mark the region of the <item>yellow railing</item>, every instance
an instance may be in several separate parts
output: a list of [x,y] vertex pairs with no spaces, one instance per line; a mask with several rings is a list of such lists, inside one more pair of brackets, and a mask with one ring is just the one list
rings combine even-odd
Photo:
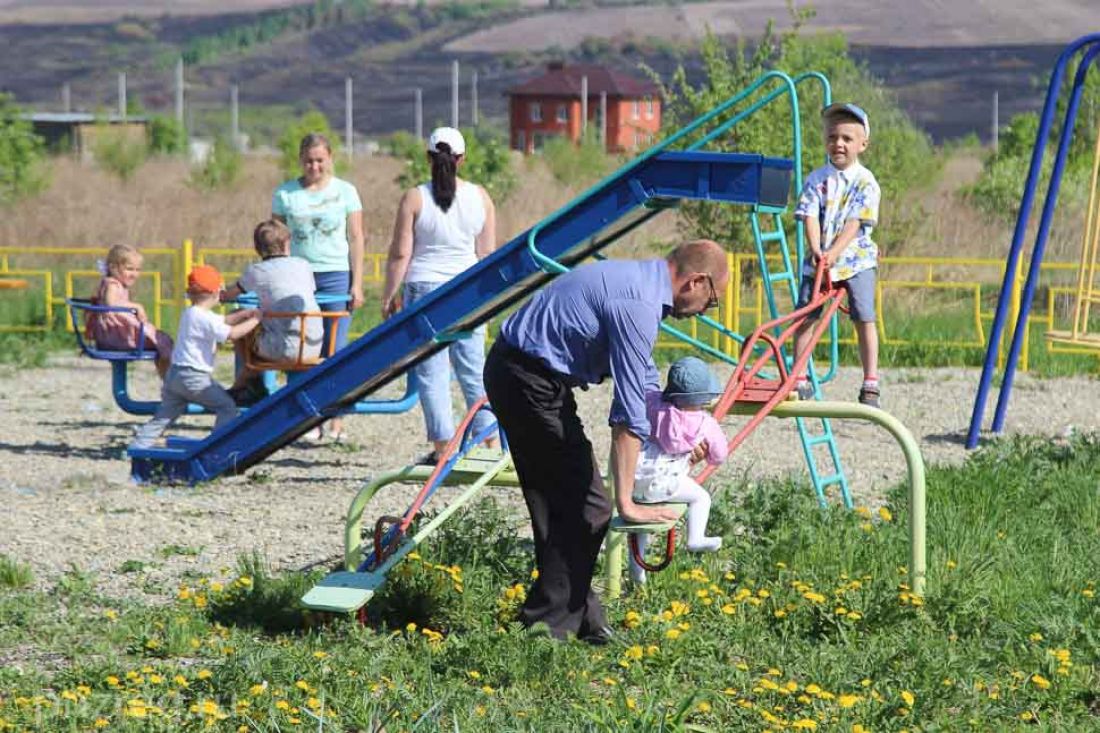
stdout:
[[[983,350],[1005,265],[1004,260],[967,258],[916,257],[886,257],[881,260],[876,295],[876,307],[881,344],[896,346],[913,344]],[[48,331],[64,321],[64,328],[71,328],[67,318],[57,318],[66,297],[92,295],[99,275],[95,263],[105,257],[107,249],[67,247],[0,247],[0,277],[15,276],[28,281],[27,289],[0,292],[0,331]],[[235,248],[197,247],[188,240],[179,247],[144,247],[145,267],[134,295],[148,306],[153,323],[161,328],[165,307],[183,307],[187,273],[196,264],[215,264],[230,283],[255,256],[250,250]],[[730,331],[746,334],[769,317],[755,254],[730,254],[731,275],[717,318]],[[1075,263],[1044,263],[1041,284],[1046,290],[1046,310],[1032,310],[1027,327],[1045,333],[1066,322],[1072,315],[1067,305],[1074,295]],[[901,332],[915,321],[909,314],[932,316],[943,313],[943,332],[904,337]],[[737,354],[737,343],[693,322],[689,327],[690,334],[730,354]],[[370,253],[364,260],[364,282],[379,284],[384,278],[385,253]],[[1099,353],[1091,349],[1047,342],[1045,347],[1052,353]],[[1022,278],[1013,285],[1010,334],[1019,310]],[[780,310],[789,311],[792,306],[786,287],[776,288]],[[840,343],[854,344],[854,330],[845,322]],[[1020,368],[1027,370],[1029,357],[1028,340],[1024,340]],[[662,345],[677,346],[677,342],[661,340]],[[55,294],[58,282],[64,294]],[[900,313],[897,303],[905,303]]]

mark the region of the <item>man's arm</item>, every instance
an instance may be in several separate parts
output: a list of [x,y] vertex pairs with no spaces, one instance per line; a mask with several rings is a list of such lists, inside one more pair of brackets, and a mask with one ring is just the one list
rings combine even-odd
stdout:
[[637,504],[633,501],[634,478],[638,460],[641,451],[642,441],[625,426],[617,425],[612,428],[612,466],[616,504],[619,515],[629,522],[651,522],[675,520],[679,514],[666,506]]

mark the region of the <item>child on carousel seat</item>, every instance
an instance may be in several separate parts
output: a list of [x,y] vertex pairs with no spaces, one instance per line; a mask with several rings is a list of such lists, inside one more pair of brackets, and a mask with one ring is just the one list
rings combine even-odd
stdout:
[[[728,442],[719,424],[706,408],[722,391],[722,386],[705,362],[695,357],[684,357],[671,364],[664,392],[651,391],[646,394],[647,414],[652,432],[645,442],[636,468],[633,495],[634,501],[640,503],[686,503],[687,550],[694,552],[713,552],[720,548],[723,539],[705,534],[711,503],[711,495],[689,475],[693,454],[700,445],[708,462],[713,465],[720,465],[728,456]],[[645,572],[631,557],[631,578],[640,584],[645,581]],[[644,554],[649,538],[648,533],[638,533],[636,537],[639,551]]]
[[216,413],[215,429],[238,416],[238,408],[224,388],[213,380],[214,361],[217,344],[232,339],[240,339],[259,324],[259,311],[255,309],[238,310],[224,317],[211,311],[218,304],[223,282],[220,273],[213,266],[201,265],[194,268],[188,276],[188,296],[192,303],[182,314],[168,372],[162,388],[161,402],[153,419],[139,429],[131,448],[149,448],[177,418],[186,412],[188,403],[200,404]]
[[[91,301],[93,305],[134,309],[137,313],[121,312],[89,312],[86,322],[86,334],[100,349],[132,351],[142,347],[156,350],[155,364],[160,377],[164,378],[170,366],[173,342],[170,336],[157,328],[150,322],[142,305],[132,300],[130,292],[141,272],[143,259],[139,251],[132,246],[120,244],[110,248],[106,259],[105,272]],[[139,333],[142,337],[139,345]]]
[[[265,361],[280,362],[301,360],[305,362],[314,361],[320,356],[322,343],[323,325],[321,316],[305,318],[305,336],[302,342],[302,319],[297,317],[267,318],[267,313],[289,313],[320,312],[315,296],[315,282],[309,263],[304,259],[290,255],[291,233],[286,224],[270,218],[257,225],[253,233],[254,248],[262,260],[249,266],[234,285],[222,293],[223,300],[234,299],[244,292],[256,293],[260,301],[260,310],[265,316],[257,330],[249,338],[237,342],[235,346],[240,364],[245,364],[248,349]],[[229,392],[239,406],[252,404],[268,394],[259,373],[242,367]]]

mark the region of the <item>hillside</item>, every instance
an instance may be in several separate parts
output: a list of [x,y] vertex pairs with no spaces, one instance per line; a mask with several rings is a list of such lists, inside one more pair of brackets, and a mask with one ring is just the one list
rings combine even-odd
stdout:
[[[313,106],[324,110],[334,122],[343,120],[343,79],[350,74],[356,81],[356,129],[361,134],[378,135],[413,126],[413,88],[423,89],[425,125],[450,120],[450,60],[462,62],[462,121],[469,121],[469,72],[478,70],[481,119],[504,120],[506,88],[539,72],[548,59],[561,56],[594,60],[629,71],[644,63],[665,74],[682,62],[691,70],[699,63],[690,50],[707,28],[731,40],[757,37],[770,17],[782,28],[790,24],[784,0],[765,0],[552,10],[533,0],[526,3],[499,3],[492,15],[469,19],[448,17],[430,4],[412,3],[381,8],[368,19],[284,34],[236,53],[223,53],[187,68],[188,123],[195,132],[208,133],[226,124],[229,84],[239,84],[241,105],[256,108],[243,116],[242,127],[262,141],[272,120]],[[885,0],[872,8],[856,0],[823,0],[805,32],[844,31],[853,43],[853,53],[896,92],[903,107],[938,140],[988,130],[992,91],[999,91],[1003,119],[1042,101],[1035,79],[1044,79],[1061,46],[1093,22],[1088,0],[1053,0],[1038,8],[1017,0],[978,4],[946,4],[929,0]],[[173,100],[171,61],[198,39],[250,25],[281,11],[256,9],[288,4],[277,0],[94,3],[90,0],[0,0],[0,40],[9,52],[0,58],[0,85],[28,107],[59,109],[61,84],[68,83],[77,109],[114,108],[117,70],[127,71],[130,95],[151,111],[169,111]],[[94,10],[98,21],[79,22]],[[11,22],[32,14],[37,22]]]

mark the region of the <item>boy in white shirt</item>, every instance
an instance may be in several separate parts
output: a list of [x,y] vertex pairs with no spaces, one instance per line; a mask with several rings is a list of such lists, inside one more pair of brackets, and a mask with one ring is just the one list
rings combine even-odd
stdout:
[[221,275],[214,267],[205,265],[193,268],[188,278],[188,296],[192,304],[182,314],[168,372],[163,383],[160,405],[153,419],[139,429],[131,448],[149,448],[177,418],[186,412],[188,403],[198,404],[216,412],[215,428],[237,417],[238,409],[230,396],[212,377],[217,343],[242,337],[259,324],[259,311],[255,309],[238,310],[225,317],[211,311],[218,303],[222,285]]
[[[259,297],[262,316],[260,327],[235,345],[238,364],[245,364],[249,349],[265,361],[316,361],[321,354],[323,324],[320,316],[306,318],[304,343],[301,336],[303,318],[267,317],[268,313],[318,313],[320,309],[315,297],[315,282],[309,261],[290,255],[291,233],[288,227],[278,220],[270,219],[257,224],[253,234],[254,248],[262,260],[247,267],[237,282],[222,293],[221,300],[231,300],[246,292],[253,292]],[[239,406],[254,404],[267,395],[260,373],[241,367],[229,392]]]

